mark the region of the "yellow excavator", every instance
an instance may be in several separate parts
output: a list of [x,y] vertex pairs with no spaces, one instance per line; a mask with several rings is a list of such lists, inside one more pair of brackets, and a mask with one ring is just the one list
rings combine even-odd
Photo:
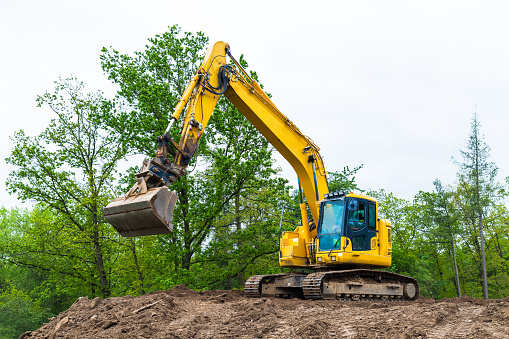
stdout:
[[[374,198],[358,194],[328,191],[326,172],[318,147],[293,124],[287,117],[280,112],[256,81],[252,79],[232,56],[228,43],[217,42],[207,50],[203,63],[189,83],[172,116],[164,134],[157,138],[158,146],[155,159],[145,159],[142,168],[136,176],[136,183],[125,196],[116,198],[104,208],[103,213],[106,220],[123,236],[129,237],[171,233],[173,228],[172,215],[177,199],[176,193],[169,190],[173,182],[186,173],[186,169],[219,99],[223,95],[249,120],[292,166],[298,176],[301,201],[302,224],[292,232],[285,231],[280,237],[279,262],[281,267],[293,268],[295,272],[252,276],[245,283],[245,294],[250,297],[297,297],[309,299],[340,299],[357,300],[362,299],[415,300],[419,295],[419,285],[416,279],[378,269],[390,267],[392,250],[391,225],[389,221],[378,218],[378,203]],[[168,133],[187,105],[187,109],[181,123],[180,139],[177,144]],[[312,219],[308,221],[308,208]],[[232,62],[228,64],[227,56]]]

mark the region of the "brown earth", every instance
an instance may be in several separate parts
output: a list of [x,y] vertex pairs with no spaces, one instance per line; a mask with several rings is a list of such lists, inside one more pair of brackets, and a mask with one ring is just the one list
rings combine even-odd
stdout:
[[360,301],[280,299],[268,298],[253,299],[244,297],[243,291],[212,291],[194,292],[181,284],[167,291],[155,292],[137,297],[128,296],[103,299],[97,298],[90,300],[86,297],[79,298],[68,310],[53,318],[36,331],[24,333],[20,338],[392,338],[509,338],[509,298],[497,300],[483,300],[467,297],[447,299],[439,301],[421,298],[416,301]]

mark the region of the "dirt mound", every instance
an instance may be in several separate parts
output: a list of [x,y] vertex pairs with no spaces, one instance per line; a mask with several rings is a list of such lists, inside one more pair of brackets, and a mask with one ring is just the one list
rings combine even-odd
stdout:
[[35,332],[25,334],[24,338],[56,338],[63,337],[67,338],[122,337],[155,337],[160,328],[166,323],[174,321],[178,318],[179,310],[179,305],[174,302],[174,298],[166,292],[153,293],[138,297],[129,296],[105,299],[97,298],[90,300],[86,297],[81,297],[66,311],[51,320]]
[[259,298],[255,299],[245,298],[242,291],[193,291],[182,284],[167,291],[155,292],[138,297],[127,296],[102,300],[98,298],[90,300],[86,297],[79,298],[69,309],[42,326],[39,330],[23,334],[21,338],[309,338],[494,338],[509,338],[509,298],[498,300],[482,300],[468,297],[454,298],[439,301],[423,298],[413,302],[365,301],[313,300]]

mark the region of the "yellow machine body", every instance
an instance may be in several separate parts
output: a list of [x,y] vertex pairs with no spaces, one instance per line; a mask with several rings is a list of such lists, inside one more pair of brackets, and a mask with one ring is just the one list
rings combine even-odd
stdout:
[[[161,195],[163,186],[169,187],[179,177],[185,174],[189,162],[194,153],[221,95],[225,96],[261,133],[288,162],[298,175],[301,193],[301,225],[293,231],[286,231],[280,236],[279,262],[282,267],[311,269],[317,272],[310,274],[297,273],[253,276],[248,279],[245,286],[245,294],[252,297],[267,296],[295,296],[313,299],[330,298],[402,298],[413,301],[419,294],[419,286],[415,279],[388,272],[370,269],[390,267],[392,251],[391,226],[389,221],[379,219],[377,200],[364,195],[339,192],[329,192],[327,184],[327,174],[318,148],[310,138],[306,136],[278,109],[256,81],[250,78],[230,53],[229,44],[218,42],[208,49],[204,60],[196,74],[190,81],[171,118],[170,123],[164,135],[158,138],[159,145],[156,158],[145,161],[142,170],[136,175],[137,183],[125,197],[118,198],[105,208],[105,216],[123,236],[163,234],[171,231],[171,213],[177,199],[174,193]],[[181,118],[179,143],[172,140],[168,133],[173,124]],[[153,194],[153,198],[147,199],[145,194]],[[234,63],[227,63],[227,55]],[[168,153],[173,155],[172,159],[168,158]],[[308,210],[311,217],[308,221]]]

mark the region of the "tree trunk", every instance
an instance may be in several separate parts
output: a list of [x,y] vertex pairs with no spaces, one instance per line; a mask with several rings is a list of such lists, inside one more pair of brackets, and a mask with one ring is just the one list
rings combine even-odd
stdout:
[[488,299],[489,298],[488,293],[487,278],[486,263],[485,257],[484,240],[483,234],[482,219],[482,215],[480,212],[479,217],[479,227],[481,244],[481,248],[483,275],[483,291],[484,299]]
[[190,270],[190,263],[192,255],[191,248],[191,243],[190,224],[187,218],[188,212],[189,201],[186,188],[182,188],[179,195],[179,199],[182,206],[182,213],[184,230],[183,234],[184,242],[184,254],[181,260],[181,266],[183,269]]
[[[438,257],[438,255],[435,251],[434,255],[435,253],[434,257],[436,262],[437,268],[439,274],[440,280],[444,280],[443,278],[443,274]],[[443,295],[445,295],[446,291],[445,286],[442,286]]]
[[[476,127],[473,135],[475,140],[474,146],[475,162],[475,173],[476,187],[475,185],[476,191],[477,204],[479,223],[479,227],[481,247],[482,264],[483,286],[483,294],[485,299],[488,299],[488,293],[487,278],[486,265],[484,243],[483,231],[482,224],[482,220],[483,210],[481,204],[481,193],[480,174],[479,170],[481,158],[479,146],[479,138],[477,124],[477,119],[475,121]],[[475,119],[478,117],[475,114]]]
[[[235,221],[237,233],[241,232],[241,227],[240,206],[240,200],[239,195],[238,193],[235,197]],[[239,283],[241,287],[243,287],[245,283],[244,273],[241,271],[238,275]],[[239,249],[242,248],[243,242],[238,238],[237,242],[237,246]]]
[[93,231],[92,239],[94,246],[96,261],[96,267],[100,278],[101,290],[102,297],[110,297],[110,292],[108,286],[107,276],[104,267],[103,257],[102,250],[101,246],[99,242],[99,230],[97,216],[97,206],[93,205],[91,209],[92,211],[92,220],[94,228],[94,233]]
[[507,267],[507,262],[505,259],[504,254],[501,247],[498,235],[498,233],[496,233],[495,236],[495,241],[496,239],[495,246],[496,250],[499,256],[502,261],[501,269],[503,275],[506,275]]
[[456,285],[457,289],[458,297],[461,297],[461,290],[459,278],[457,262],[456,257],[455,248],[454,239],[451,240],[453,259],[455,271]]
[[134,261],[137,273],[138,273],[138,279],[140,282],[140,286],[139,291],[141,295],[144,295],[146,293],[144,289],[144,278],[143,274],[140,269],[137,258],[135,242],[134,242],[133,238],[130,238],[131,249],[133,256]]
[[431,290],[429,287],[427,282],[425,280],[424,283],[427,289],[430,294],[432,299],[435,299]]

